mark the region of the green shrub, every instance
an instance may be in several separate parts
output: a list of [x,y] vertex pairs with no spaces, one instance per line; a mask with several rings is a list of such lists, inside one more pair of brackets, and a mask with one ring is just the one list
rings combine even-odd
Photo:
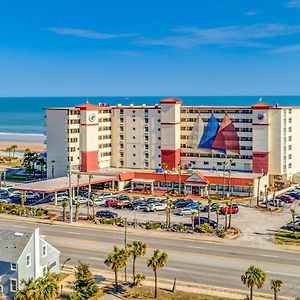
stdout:
[[226,234],[224,229],[222,228],[217,231],[217,236],[221,238],[224,238]]
[[201,233],[206,233],[213,234],[215,232],[214,228],[207,223],[203,223],[205,224],[196,225],[195,229],[197,229],[195,230]]
[[145,227],[147,230],[152,229],[156,229],[161,228],[162,224],[158,222],[147,222],[145,225]]

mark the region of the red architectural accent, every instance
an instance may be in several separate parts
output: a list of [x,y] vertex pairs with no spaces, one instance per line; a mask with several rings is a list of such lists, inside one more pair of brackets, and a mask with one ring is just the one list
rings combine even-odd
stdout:
[[252,158],[253,157],[252,161],[253,163],[252,172],[255,173],[266,173],[268,172],[269,154],[268,152],[253,152]]
[[253,106],[252,104],[251,109],[260,109],[267,110],[271,108],[272,108],[272,106],[268,104],[263,103],[259,103],[254,105]]
[[161,158],[161,164],[167,164],[169,170],[174,169],[172,168],[177,168],[178,165],[180,161],[180,149],[176,149],[178,150],[161,150],[162,157]]
[[81,171],[84,172],[97,171],[98,169],[98,151],[82,151],[81,154]]
[[173,98],[167,98],[169,99],[164,99],[160,101],[160,104],[180,104],[183,102],[179,99]]
[[225,151],[225,152],[229,151],[235,153],[239,155],[240,153],[240,149],[239,138],[235,128],[231,120],[228,115],[225,115],[218,132],[212,145],[213,149],[220,149]]
[[[79,110],[94,111],[98,111],[100,107],[100,106],[95,105],[87,103],[88,104],[79,105],[75,107],[81,109]],[[107,106],[106,109],[108,108]]]

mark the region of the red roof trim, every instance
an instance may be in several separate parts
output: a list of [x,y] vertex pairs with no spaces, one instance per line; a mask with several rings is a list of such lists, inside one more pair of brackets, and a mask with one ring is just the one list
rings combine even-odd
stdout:
[[160,104],[180,104],[183,102],[179,99],[173,98],[166,98],[168,99],[164,99],[160,101]]
[[262,103],[257,103],[259,104],[255,104],[250,107],[253,109],[265,109],[267,110],[272,108],[272,106],[268,104]]
[[79,108],[81,110],[94,111],[98,111],[100,108],[100,106],[95,105],[87,103],[85,104],[76,106],[75,108]]

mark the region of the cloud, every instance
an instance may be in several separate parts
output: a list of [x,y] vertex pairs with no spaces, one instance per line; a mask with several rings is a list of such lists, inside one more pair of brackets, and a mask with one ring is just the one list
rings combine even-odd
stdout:
[[300,32],[300,25],[289,25],[277,23],[271,23],[269,24],[256,24],[248,26],[231,26],[211,28],[206,29],[194,27],[181,27],[173,30],[173,34],[162,38],[140,39],[134,42],[139,45],[150,46],[167,46],[172,47],[187,48],[204,45],[215,45],[229,47],[241,47],[264,48],[273,47],[270,45],[265,43],[264,40],[267,39],[296,34]]
[[95,31],[83,29],[68,28],[64,28],[57,27],[53,28],[48,28],[48,30],[55,33],[60,35],[73,36],[89,39],[108,39],[123,38],[130,37],[138,35],[133,33],[117,34],[113,34],[103,33]]
[[300,0],[291,0],[293,1],[289,1],[286,5],[287,8],[300,8]]
[[255,16],[261,14],[261,12],[253,10],[250,10],[246,12],[245,15],[248,16]]
[[291,45],[280,47],[275,48],[270,51],[270,53],[283,53],[296,52],[300,52],[300,44],[294,44],[296,45]]
[[119,51],[111,51],[110,53],[114,54],[115,55],[125,56],[134,57],[140,56],[143,54],[141,53],[136,51],[126,50],[121,51],[123,50]]

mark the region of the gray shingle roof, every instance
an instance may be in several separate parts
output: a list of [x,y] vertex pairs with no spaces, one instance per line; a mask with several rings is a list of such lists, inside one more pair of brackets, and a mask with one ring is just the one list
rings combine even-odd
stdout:
[[17,262],[25,247],[28,243],[32,235],[32,233],[25,233],[19,234],[14,231],[6,231],[0,230],[0,261],[11,262]]

